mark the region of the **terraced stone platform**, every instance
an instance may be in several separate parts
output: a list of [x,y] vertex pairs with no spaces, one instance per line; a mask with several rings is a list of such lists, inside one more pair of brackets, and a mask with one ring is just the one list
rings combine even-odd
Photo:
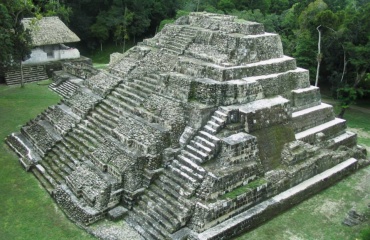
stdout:
[[[326,187],[365,164],[366,151],[356,143],[356,135],[346,131],[345,120],[335,118],[332,107],[321,102],[319,89],[310,85],[308,70],[297,68],[295,59],[284,55],[280,38],[277,34],[265,33],[262,24],[245,21],[229,16],[206,13],[192,13],[167,26],[154,37],[146,40],[122,54],[115,54],[107,71],[68,65],[64,69],[67,74],[78,74],[78,79],[57,83],[64,98],[59,104],[52,106],[6,139],[7,143],[19,156],[23,167],[34,174],[71,220],[88,226],[102,219],[125,221],[145,239],[226,239],[258,225],[265,219],[290,206],[289,201],[294,198],[296,203]],[[323,184],[324,179],[331,179]]]

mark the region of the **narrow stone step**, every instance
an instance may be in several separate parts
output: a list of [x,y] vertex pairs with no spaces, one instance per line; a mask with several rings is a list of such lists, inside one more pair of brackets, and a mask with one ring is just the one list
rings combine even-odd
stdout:
[[205,159],[206,160],[208,156],[207,154],[194,147],[190,145],[187,145],[186,148],[186,150],[190,152],[192,154],[200,158],[200,160],[201,158],[203,163]]
[[195,163],[189,158],[184,155],[181,154],[177,156],[178,161],[182,163],[184,165],[190,168],[194,171],[203,176],[205,173],[206,172],[204,168],[201,167]]
[[203,162],[203,160],[197,156],[186,150],[181,150],[181,154],[188,158],[192,161],[196,163],[197,165],[201,165]]
[[217,146],[215,144],[202,137],[198,136],[195,136],[194,141],[195,141],[202,144],[207,147],[211,149],[213,149]]
[[315,136],[316,134],[321,132],[325,134],[325,139],[326,139],[337,136],[343,133],[344,133],[345,127],[345,123],[346,121],[342,119],[337,118],[333,120],[315,127],[309,129],[302,132],[297,133],[295,136],[297,140],[301,140],[311,144],[315,144]]
[[206,146],[199,142],[197,142],[193,140],[191,140],[190,143],[191,146],[194,147],[207,155],[206,157],[211,154],[213,149]]
[[[148,204],[150,200],[154,203],[152,207],[152,211],[156,214],[154,215],[158,215],[163,218],[162,223],[165,225],[169,232],[171,232],[171,228],[176,228],[180,226],[180,221],[177,219],[179,215],[179,213],[176,207],[172,205],[167,201],[162,198],[158,195],[151,192],[148,197],[143,196],[143,201],[147,202]],[[177,199],[173,199],[174,202]]]
[[[181,205],[183,201],[181,196],[176,198],[174,198],[161,188],[158,186],[162,184],[157,182],[156,183],[151,185],[150,187],[151,189],[148,193],[152,200],[156,202],[162,208],[163,208],[165,214],[170,218],[174,218],[174,219],[179,221],[180,222],[184,219],[180,218],[181,214],[179,214],[179,209],[189,206],[186,204]],[[157,180],[155,181],[159,181],[161,180]]]
[[140,216],[142,220],[141,224],[146,223],[144,224],[150,228],[146,228],[147,232],[148,230],[153,234],[159,239],[166,239],[168,234],[167,230],[164,228],[159,224],[149,215],[143,210],[137,207],[132,210],[136,213],[136,214]]
[[50,195],[53,192],[54,188],[53,184],[51,184],[45,176],[41,173],[37,167],[31,169],[32,172],[36,177],[42,185],[47,191]]
[[136,101],[136,99],[129,97],[131,96],[124,95],[114,91],[113,93],[112,91],[112,95],[113,95],[120,100],[131,106],[136,107],[140,106],[140,104],[141,102]]
[[126,88],[116,88],[115,90],[122,95],[127,96],[131,98],[136,100],[138,102],[142,102],[146,99],[139,95],[138,95]]
[[155,181],[159,188],[161,184],[161,189],[170,194],[173,198],[177,199],[181,196],[187,197],[191,195],[194,189],[185,182],[184,183],[183,179],[178,176],[174,173],[169,170],[164,172],[159,178],[162,181]]
[[[211,117],[212,121],[213,121],[217,124],[221,126],[222,126],[226,123],[226,119],[220,118],[216,116],[213,116]],[[226,117],[227,119],[227,116]]]
[[215,129],[208,125],[205,125],[204,127],[204,131],[211,134],[216,134],[217,132]]
[[356,146],[357,142],[357,134],[347,131],[346,132],[336,137],[331,139],[333,142],[333,143],[330,147],[334,149],[338,148],[340,146],[346,146],[350,148]]
[[211,142],[216,145],[220,140],[219,138],[207,132],[203,131],[199,131],[200,137],[202,137],[210,142]]
[[194,179],[195,181],[199,181],[199,180],[203,179],[203,176],[199,174],[191,168],[187,167],[187,166],[182,164],[178,161],[177,160],[173,160],[172,165],[176,168],[174,169],[178,169],[183,173]]
[[170,222],[176,219],[171,218],[173,219],[167,218],[169,217],[164,214],[160,214],[165,210],[155,201],[153,201],[153,199],[148,197],[147,195],[143,195],[142,200],[144,201],[140,201],[139,204],[140,208],[141,208],[146,210],[148,215],[156,222],[157,222],[167,231],[171,233],[175,230],[175,226]]
[[142,218],[140,218],[138,214],[133,211],[130,213],[128,219],[128,223],[145,239],[150,240],[154,239],[155,240],[160,240],[157,236],[156,234],[151,232],[149,226],[143,222]]
[[208,121],[206,126],[208,126],[215,130],[216,131],[217,131],[222,127],[220,125],[215,122],[211,121]]
[[216,110],[218,111],[215,111],[214,116],[215,116],[225,121],[227,120],[228,115],[225,113],[220,111],[220,110]]
[[180,178],[187,183],[193,184],[198,182],[197,181],[197,180],[191,176],[187,173],[182,171],[176,165],[178,164],[172,164],[168,166],[171,171],[178,177]]
[[143,87],[148,89],[149,90],[154,92],[156,91],[158,86],[157,84],[153,84],[149,82],[144,81],[146,80],[135,79],[134,82]]
[[54,180],[58,185],[62,183],[64,180],[49,164],[48,162],[44,161],[40,161],[40,163],[39,163],[48,173]]

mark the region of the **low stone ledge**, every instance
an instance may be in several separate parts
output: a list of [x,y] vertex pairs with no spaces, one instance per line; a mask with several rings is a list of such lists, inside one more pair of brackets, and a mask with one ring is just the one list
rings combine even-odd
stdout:
[[291,188],[264,202],[222,223],[199,234],[192,233],[191,238],[200,240],[207,239],[223,239],[227,237],[235,236],[253,228],[256,227],[279,213],[288,209],[320,191],[330,186],[351,172],[357,169],[357,159],[351,158],[333,167],[307,180],[296,186]]

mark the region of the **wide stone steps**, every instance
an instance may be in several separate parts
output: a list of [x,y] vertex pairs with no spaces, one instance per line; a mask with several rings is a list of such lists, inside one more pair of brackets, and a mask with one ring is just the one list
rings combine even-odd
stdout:
[[293,127],[295,132],[301,132],[308,129],[325,123],[334,119],[335,118],[332,106],[324,103],[322,103],[322,104],[302,110],[298,111],[292,113]]
[[121,87],[115,89],[115,91],[122,95],[123,96],[125,96],[131,99],[135,100],[135,101],[140,103],[144,101],[147,96],[146,93],[144,96],[143,94],[139,95],[134,92],[133,89],[127,86],[125,88]]
[[60,158],[63,157],[69,162],[68,165],[74,168],[73,165],[78,162],[77,160],[77,156],[72,150],[72,148],[68,148],[64,142],[65,141],[62,141],[58,143],[52,148],[52,153],[53,151],[55,155]]
[[47,163],[57,175],[61,177],[61,181],[64,181],[65,176],[69,175],[73,170],[61,160],[57,158],[51,156],[46,158],[42,161],[39,163]]
[[197,183],[197,179],[188,172],[183,172],[184,168],[179,168],[182,166],[177,166],[175,161],[170,165],[168,167],[176,176],[180,178],[186,183],[194,184]]
[[128,224],[136,230],[144,239],[149,240],[156,240],[167,239],[160,236],[161,234],[159,233],[155,230],[146,222],[144,217],[142,216],[134,209],[132,212],[130,212],[127,220]]
[[133,106],[133,104],[128,101],[124,101],[116,96],[112,95],[110,95],[105,99],[103,100],[101,104],[103,103],[107,106],[113,110],[113,112],[119,112],[117,113],[123,112],[127,112],[143,118],[147,120],[148,122],[162,124],[164,123],[164,120],[160,117],[146,110],[145,108],[141,107],[141,103],[139,103],[135,106]]
[[182,220],[181,216],[179,213],[179,209],[184,206],[180,206],[173,203],[178,203],[178,199],[175,199],[168,196],[164,191],[157,187],[157,185],[152,185],[148,191],[143,197],[144,202],[147,202],[152,201],[153,203],[153,207],[158,214],[163,218],[170,223],[170,227],[179,227]]
[[150,215],[149,216],[145,210],[140,208],[140,206],[139,204],[139,208],[134,208],[133,211],[144,224],[146,226],[146,230],[150,232],[153,236],[153,234],[159,239],[169,239],[169,234],[167,230],[156,221]]
[[[176,42],[182,45],[188,45],[192,40],[193,39],[187,36],[184,37],[183,35],[177,35],[176,38]],[[173,36],[169,36],[165,35],[164,37],[163,35],[163,38],[166,42],[170,42],[174,41],[173,38]]]
[[49,176],[48,178],[46,175],[48,173],[44,174],[36,167],[31,169],[32,172],[35,176],[40,182],[42,185],[47,191],[50,195],[52,193],[56,185],[57,184],[53,185],[51,182],[50,183],[48,179],[53,179]]
[[116,98],[125,103],[133,107],[139,107],[142,101],[138,101],[134,98],[132,98],[129,96],[121,94],[115,91],[114,90],[111,94]]
[[187,197],[191,196],[194,190],[194,189],[191,184],[184,182],[182,178],[178,177],[177,175],[170,170],[164,172],[164,174],[160,175],[159,178],[160,181],[155,181],[155,184],[164,191],[168,194],[170,194],[172,198],[178,199],[181,196]]
[[200,165],[204,162],[203,161],[201,158],[186,150],[181,150],[181,155],[182,155],[187,158],[191,160],[193,162],[198,165]]
[[104,140],[104,136],[100,134],[100,132],[99,131],[95,131],[92,129],[90,129],[90,125],[85,126],[85,125],[86,124],[82,123],[77,126],[77,127],[80,131],[91,139],[94,139],[97,144],[102,143]]
[[68,80],[67,80],[58,85],[55,83],[50,84],[49,87],[50,89],[54,91],[60,95],[65,98],[67,98],[71,97],[74,93],[79,87],[79,86],[75,84]]
[[333,120],[325,123],[306,130],[295,134],[295,136],[297,140],[301,140],[308,143],[313,144],[316,142],[316,134],[321,132],[325,135],[323,140],[327,140],[328,139],[333,138],[344,133],[346,127],[345,123],[346,121],[342,119],[336,118]]
[[48,154],[45,158],[46,159],[48,159],[48,161],[52,161],[56,163],[60,169],[62,171],[66,173],[66,175],[70,174],[74,169],[74,165],[70,160],[66,159],[64,155],[60,154],[59,155],[55,149],[54,151],[55,146]]
[[90,126],[96,131],[101,133],[101,135],[107,134],[111,134],[110,133],[112,129],[109,127],[105,125],[104,125],[99,121],[91,116],[87,116],[87,120],[88,120]]
[[186,150],[190,153],[194,155],[202,160],[202,163],[206,161],[208,158],[208,154],[203,152],[196,148],[190,145],[188,145],[185,147],[185,151]]
[[50,176],[48,172],[39,164],[37,164],[33,170],[32,170],[36,177],[39,179],[43,186],[47,186],[46,190],[47,189],[49,193],[53,193],[52,192],[58,185],[58,184],[54,178]]
[[64,141],[63,142],[67,148],[70,148],[71,152],[73,152],[74,155],[76,155],[76,158],[79,159],[85,154],[87,154],[89,151],[87,147],[85,145],[81,144],[78,142],[72,137],[68,135],[64,137]]
[[338,136],[331,139],[332,141],[331,146],[329,146],[333,149],[337,149],[340,146],[346,146],[350,148],[356,146],[357,142],[357,134],[348,131]]
[[[147,193],[149,194],[144,194],[142,197],[142,201],[139,202],[139,206],[141,209],[145,209],[148,214],[149,215],[164,228],[171,232],[174,230],[174,225],[177,225],[170,222],[174,220],[171,218],[169,212],[164,212],[167,210],[161,205],[164,204],[169,204],[166,202],[161,203],[163,199],[159,200],[158,199],[154,200],[153,197],[157,198],[157,195]],[[160,202],[160,204],[157,203]]]
[[95,147],[88,139],[81,135],[76,133],[74,129],[73,131],[72,131],[68,133],[68,137],[74,141],[72,142],[79,143],[75,145],[78,146],[81,150],[82,148],[84,152],[88,152],[92,151]]
[[215,146],[219,143],[220,139],[217,137],[205,131],[199,131],[199,136],[197,137],[203,138],[209,142],[213,143]]
[[124,95],[128,95],[129,97],[131,94],[133,98],[137,98],[140,102],[142,99],[146,99],[148,96],[148,94],[134,87],[129,86],[127,82],[122,84],[121,84],[114,90]]
[[149,95],[153,92],[150,88],[149,90],[146,86],[143,86],[137,83],[137,82],[132,81],[130,82],[125,83],[131,88],[136,89],[138,91],[142,92],[144,94]]
[[[23,79],[24,83],[39,81],[48,79],[44,66],[29,66],[23,65]],[[18,69],[10,70],[5,73],[5,80],[7,85],[21,84],[21,71],[19,67]]]
[[96,111],[91,113],[91,117],[92,117],[102,124],[110,128],[110,129],[114,129],[116,126],[118,122],[118,119],[116,119],[111,116],[112,117],[106,116],[105,116],[101,113]]
[[[147,220],[151,223],[155,223],[159,225],[155,226],[154,227],[158,230],[159,230],[167,235],[172,232],[176,229],[170,222],[157,212],[158,211],[160,212],[162,207],[158,207],[158,205],[154,204],[151,200],[144,195],[143,197],[143,201],[140,201],[138,207],[134,208],[142,213],[140,215],[144,215],[146,219]],[[157,211],[155,211],[154,209],[157,207]]]
[[[53,178],[54,182],[58,185],[65,181],[64,180],[63,177],[58,174],[57,171],[60,171],[54,166],[50,166],[50,163],[47,161],[41,161],[39,164],[41,165],[51,178]],[[45,173],[46,172],[42,173],[45,174]]]
[[[116,100],[112,100],[113,98],[113,96],[111,100],[111,98],[105,99],[96,107],[95,112],[96,112],[103,117],[111,121],[115,124],[117,124],[120,117],[120,115],[118,107],[115,106],[118,106],[113,104],[116,104]],[[121,103],[121,105],[123,104],[125,103]]]
[[206,171],[189,157],[188,158],[185,154],[181,153],[181,154],[177,156],[177,160],[183,165],[190,169],[192,171],[199,175],[203,176],[204,175]]
[[[181,162],[177,160],[173,160],[172,165],[173,166],[180,170],[183,174],[185,174],[190,177],[196,181],[201,181],[199,180],[203,179],[203,175],[195,171],[191,168],[185,165]],[[177,157],[180,158],[180,156]]]
[[144,80],[138,79],[134,79],[133,82],[136,83],[142,87],[152,91],[153,92],[157,91],[158,86],[157,83],[152,83]]

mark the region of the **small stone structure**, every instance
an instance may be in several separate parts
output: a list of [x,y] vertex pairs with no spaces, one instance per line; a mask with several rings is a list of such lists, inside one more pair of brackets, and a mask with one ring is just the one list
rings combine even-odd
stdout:
[[8,145],[19,154],[22,165],[34,174],[68,216],[74,221],[87,225],[104,218],[128,222],[144,239],[224,239],[248,230],[337,181],[366,163],[366,151],[356,144],[356,134],[346,131],[345,120],[335,118],[331,105],[321,103],[319,89],[310,85],[308,71],[297,67],[295,59],[283,55],[281,40],[277,34],[265,33],[262,24],[245,21],[229,16],[206,13],[193,13],[166,27],[153,38],[145,40],[122,55],[115,54],[108,70],[77,72],[86,78],[73,93],[57,105],[51,107],[23,127],[20,133],[14,133],[7,138]]
[[[77,35],[70,30],[58,17],[44,17],[39,20],[35,18],[26,18],[22,19],[22,23],[25,29],[30,31],[33,49],[31,51],[30,58],[24,61],[23,62],[23,82],[30,82],[48,79],[47,68],[53,67],[53,62],[63,60],[80,58],[80,53],[78,49],[66,46],[67,43],[79,42],[80,40]],[[19,68],[10,68],[5,73],[5,80],[8,85],[17,84],[21,84],[21,73]]]

